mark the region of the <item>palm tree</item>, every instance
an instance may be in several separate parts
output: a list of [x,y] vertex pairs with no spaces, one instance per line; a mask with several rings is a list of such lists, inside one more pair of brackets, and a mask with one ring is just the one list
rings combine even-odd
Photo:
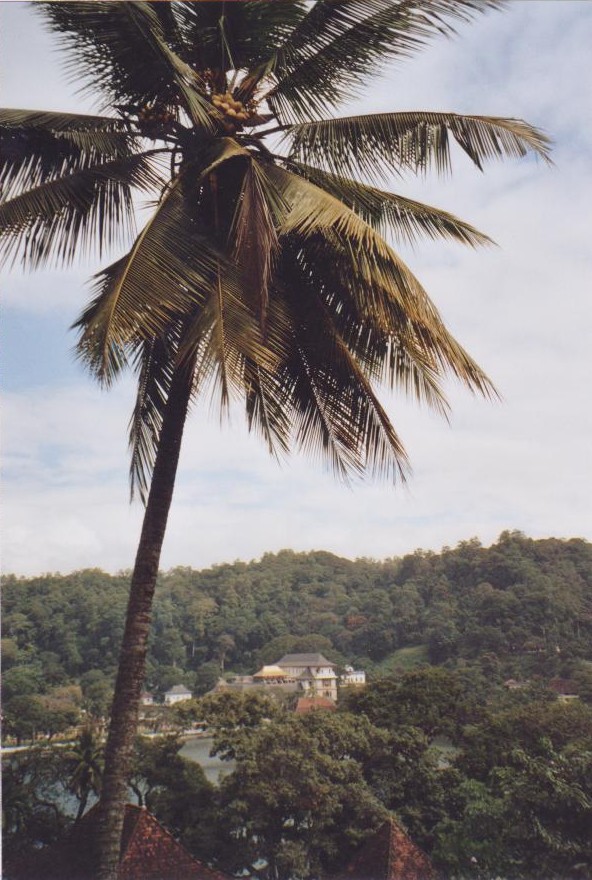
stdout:
[[68,789],[78,798],[79,804],[75,822],[79,821],[85,812],[89,796],[93,794],[98,795],[101,791],[103,748],[95,730],[88,725],[81,730],[76,740],[69,748],[65,757],[69,771]]
[[[488,378],[446,329],[433,303],[388,241],[442,236],[474,247],[489,240],[471,226],[446,212],[383,189],[388,174],[448,169],[453,141],[480,167],[484,159],[533,153],[547,157],[548,139],[524,121],[440,112],[394,112],[334,118],[335,109],[362,87],[386,60],[409,57],[435,35],[452,33],[454,23],[502,5],[502,0],[289,0],[234,2],[45,2],[36,8],[67,47],[70,69],[101,97],[98,116],[5,109],[0,116],[3,144],[1,239],[6,257],[33,269],[54,261],[69,263],[84,251],[119,247],[121,256],[94,278],[94,298],[77,322],[80,356],[100,382],[108,386],[128,364],[137,373],[137,399],[130,426],[131,485],[147,505],[134,570],[107,747],[102,793],[101,880],[115,877],[126,787],[144,671],[151,605],[186,417],[191,403],[206,392],[216,394],[222,409],[233,399],[243,402],[249,427],[260,432],[272,455],[284,455],[292,446],[323,456],[342,480],[363,472],[403,480],[409,467],[404,447],[375,392],[377,383],[400,389],[446,415],[441,379],[451,373],[472,391],[487,396],[495,393]],[[150,196],[152,212],[138,235],[134,226],[138,194]]]

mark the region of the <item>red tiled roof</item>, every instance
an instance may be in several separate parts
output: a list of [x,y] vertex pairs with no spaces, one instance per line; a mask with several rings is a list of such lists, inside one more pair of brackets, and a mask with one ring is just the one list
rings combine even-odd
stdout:
[[[118,880],[231,880],[227,875],[207,867],[196,859],[145,809],[127,804],[126,808],[122,841],[122,853],[118,873]],[[93,807],[66,841],[47,848],[6,868],[5,877],[9,880],[91,880],[96,862],[92,833],[97,814]]]
[[380,827],[374,836],[365,842],[362,847],[354,857],[339,880],[436,880],[437,874],[428,856],[415,845],[395,820],[391,818]]
[[204,865],[192,856],[158,821],[151,813],[144,809],[128,805],[126,809],[122,853],[118,874],[118,880],[173,880],[228,880],[227,876]]
[[320,696],[316,697],[299,697],[295,710],[296,714],[305,714],[311,711],[318,710],[324,710],[335,711],[336,707],[335,703],[330,698]]

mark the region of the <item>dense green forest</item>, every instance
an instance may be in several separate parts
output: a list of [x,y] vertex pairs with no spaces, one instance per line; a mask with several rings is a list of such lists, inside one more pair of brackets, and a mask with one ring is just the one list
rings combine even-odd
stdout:
[[[341,869],[355,848],[391,811],[448,878],[591,878],[592,869],[592,545],[583,540],[532,540],[517,532],[506,532],[488,549],[473,539],[437,553],[421,551],[384,561],[342,559],[325,552],[268,554],[256,562],[221,565],[202,571],[179,567],[159,576],[147,687],[160,694],[174,683],[185,682],[199,698],[168,712],[179,731],[196,718],[208,720],[219,756],[232,762],[222,783],[213,787],[199,767],[178,754],[182,744],[175,732],[154,741],[140,740],[130,790],[200,858],[229,872],[269,880],[306,880],[328,876]],[[4,761],[4,843],[9,856],[57,839],[100,789],[101,743],[96,726],[108,710],[129,577],[89,570],[27,579],[7,576],[3,582],[4,734],[24,740],[37,734],[54,735],[87,718],[78,738],[70,747],[48,750],[45,741]],[[352,664],[368,671],[367,687],[341,691],[338,712],[300,716],[264,695],[205,694],[220,676],[253,671],[290,650],[320,650],[339,665]],[[580,697],[564,703],[552,686],[560,681]]]
[[[219,565],[203,571],[180,567],[161,574],[156,596],[147,687],[161,692],[180,680],[199,693],[223,670],[252,672],[291,649],[323,650],[333,661],[362,667],[374,678],[417,657],[433,664],[479,671],[491,685],[508,678],[568,676],[583,674],[592,655],[592,545],[584,540],[532,540],[517,532],[506,532],[488,549],[474,539],[438,553],[421,551],[380,562],[367,559],[352,561],[324,552],[266,554],[260,561]],[[48,575],[32,578],[4,577],[2,625],[5,699],[69,684],[111,679],[116,665],[129,583],[127,573],[111,576],[95,568],[66,575]]]

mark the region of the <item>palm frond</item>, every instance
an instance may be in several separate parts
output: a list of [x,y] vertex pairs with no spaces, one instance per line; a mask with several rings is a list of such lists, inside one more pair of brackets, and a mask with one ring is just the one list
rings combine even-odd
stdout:
[[7,108],[0,110],[0,151],[3,159],[0,168],[0,185],[1,201],[5,201],[25,190],[89,167],[101,161],[109,159],[124,158],[138,152],[140,148],[122,120],[111,117]]
[[95,248],[101,255],[106,248],[124,242],[133,229],[134,211],[131,195],[134,188],[144,192],[153,192],[162,186],[162,181],[153,162],[162,151],[154,150],[119,159],[101,162],[55,179],[51,179],[0,204],[0,244],[3,260],[20,260],[27,268],[37,268],[52,258],[61,263],[70,263],[77,255]]
[[394,307],[405,314],[415,317],[424,316],[426,296],[422,291],[417,280],[404,263],[375,230],[350,208],[332,195],[310,181],[277,166],[268,168],[267,173],[290,208],[280,231],[280,236],[296,236],[305,240],[320,238],[333,243],[345,253],[351,253],[353,277],[366,279],[369,286],[369,296],[360,302],[361,310],[388,329],[391,325]]
[[140,339],[149,339],[164,333],[171,322],[189,312],[204,301],[221,258],[212,240],[195,223],[195,217],[182,190],[192,172],[188,167],[170,186],[128,254],[95,277],[95,297],[75,324],[80,331],[78,354],[102,383],[108,384],[116,377],[126,360],[126,350]]
[[[417,396],[444,413],[446,408],[438,388],[439,378],[450,373],[473,392],[489,398],[497,397],[497,392],[484,372],[447,330],[439,313],[419,282],[404,265],[394,268],[392,261],[380,254],[370,255],[362,250],[353,249],[347,239],[338,235],[326,235],[306,243],[312,250],[311,258],[321,262],[324,273],[330,275],[326,285],[331,292],[332,310],[344,312],[341,321],[353,320],[354,333],[357,320],[361,320],[365,328],[369,327],[380,348],[387,343],[390,360],[383,364],[383,374],[394,388],[400,385],[400,367],[412,363],[416,366],[412,381],[419,383]],[[401,298],[400,278],[413,285]],[[373,355],[373,341],[366,339],[369,350]]]
[[274,264],[279,248],[277,230],[281,225],[286,212],[287,206],[265,173],[264,166],[253,158],[247,162],[239,195],[236,202],[236,210],[231,231],[233,256],[241,270],[245,287],[252,292],[252,297],[262,330],[265,334],[269,296],[269,286]]
[[[308,300],[312,299],[314,290],[317,299],[315,307],[319,314],[332,322],[335,332],[347,347],[370,382],[401,391],[445,417],[448,413],[448,406],[440,385],[441,375],[430,345],[424,341],[427,334],[428,343],[432,338],[427,332],[428,320],[433,333],[441,326],[437,315],[422,321],[410,320],[406,312],[392,310],[390,324],[375,319],[363,306],[367,295],[367,281],[356,274],[355,259],[336,242],[319,239],[294,245],[286,250],[294,252],[291,260],[298,268],[287,268],[286,285],[290,285],[296,273],[300,273],[300,284],[309,288]],[[292,310],[296,309],[298,298],[292,296]]]
[[130,472],[130,497],[132,501],[137,491],[143,503],[147,497],[157,449],[168,395],[174,370],[176,350],[178,346],[178,324],[173,323],[165,333],[139,342],[133,356],[133,364],[138,374],[136,400],[129,426]]
[[480,13],[501,7],[503,0],[361,0],[318,0],[310,9],[308,14],[277,53],[274,63],[274,70],[277,81],[268,96],[272,106],[283,120],[301,120],[325,116],[345,99],[351,99],[368,77],[381,71],[386,61],[411,55],[423,47],[433,36],[454,34],[454,23],[468,20]]
[[179,363],[192,362],[194,378],[193,396],[197,397],[207,388],[212,388],[218,395],[222,410],[226,409],[232,396],[241,394],[244,387],[244,369],[247,362],[271,372],[278,368],[279,356],[276,344],[277,330],[263,338],[258,318],[242,283],[242,278],[233,262],[218,260],[213,278],[198,308],[194,312],[184,332],[179,351]]
[[303,163],[290,161],[287,167],[324,190],[349,207],[382,235],[391,232],[401,242],[412,243],[423,235],[433,239],[444,237],[475,247],[479,245],[492,244],[491,239],[470,225],[451,214],[435,207],[418,202],[396,194],[363,184],[353,179],[330,173]]
[[312,183],[275,166],[268,173],[291,208],[280,233],[280,240],[285,236],[296,239],[304,252],[310,248],[322,267],[333,274],[333,309],[346,308],[345,296],[350,300],[352,313],[376,331],[389,337],[398,347],[407,339],[406,345],[416,345],[428,358],[428,365],[437,372],[449,371],[472,390],[489,397],[496,392],[481,369],[448,332],[437,310],[415,276],[375,230],[343,203]]
[[225,2],[179,3],[176,7],[190,59],[199,69],[220,70],[223,74],[230,70],[249,69],[261,63],[265,63],[272,54],[289,36],[305,15],[307,4],[301,0],[255,0],[255,2],[229,3]]
[[335,174],[356,176],[361,174],[373,179],[404,171],[424,172],[433,167],[440,172],[449,171],[451,162],[450,135],[481,170],[483,161],[505,157],[522,157],[531,151],[549,162],[550,141],[545,134],[522,120],[426,111],[421,112],[383,113],[305,123],[289,127],[284,137],[292,139],[289,154],[291,158],[326,169]]
[[69,69],[78,80],[83,73],[93,89],[98,88],[109,97],[106,104],[127,102],[138,107],[158,103],[174,110],[180,102],[195,125],[210,131],[213,127],[211,106],[203,95],[204,85],[197,73],[175,53],[168,43],[162,18],[149,2],[123,2],[113,3],[108,0],[93,0],[93,2],[44,2],[38,9],[52,30],[62,37],[70,52]]
[[289,454],[292,429],[291,420],[291,401],[290,388],[284,380],[280,370],[265,370],[248,359],[245,363],[243,381],[245,400],[245,411],[249,430],[258,432],[262,437],[270,454],[278,459]]
[[292,395],[297,402],[297,442],[304,448],[327,452],[334,469],[344,479],[367,472],[377,477],[395,480],[404,479],[408,469],[408,459],[401,441],[371,386],[364,360],[358,360],[354,349],[339,332],[334,312],[319,291],[318,283],[311,284],[308,273],[304,272],[288,289],[296,325],[294,336],[298,342],[286,368],[291,377]]

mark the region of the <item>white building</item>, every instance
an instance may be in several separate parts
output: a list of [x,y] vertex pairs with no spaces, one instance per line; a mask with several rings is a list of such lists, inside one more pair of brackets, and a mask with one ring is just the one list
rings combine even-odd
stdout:
[[192,694],[183,684],[177,684],[165,693],[164,700],[165,705],[173,705],[184,700],[188,700],[192,698]]
[[337,700],[337,677],[334,669],[335,665],[326,659],[321,653],[305,653],[301,654],[286,654],[275,664],[286,672],[288,676],[297,680],[303,690],[312,695],[327,697],[335,701]]
[[354,670],[354,668],[350,666],[346,666],[343,673],[340,678],[340,682],[343,686],[356,685],[366,685],[366,673],[362,670]]

